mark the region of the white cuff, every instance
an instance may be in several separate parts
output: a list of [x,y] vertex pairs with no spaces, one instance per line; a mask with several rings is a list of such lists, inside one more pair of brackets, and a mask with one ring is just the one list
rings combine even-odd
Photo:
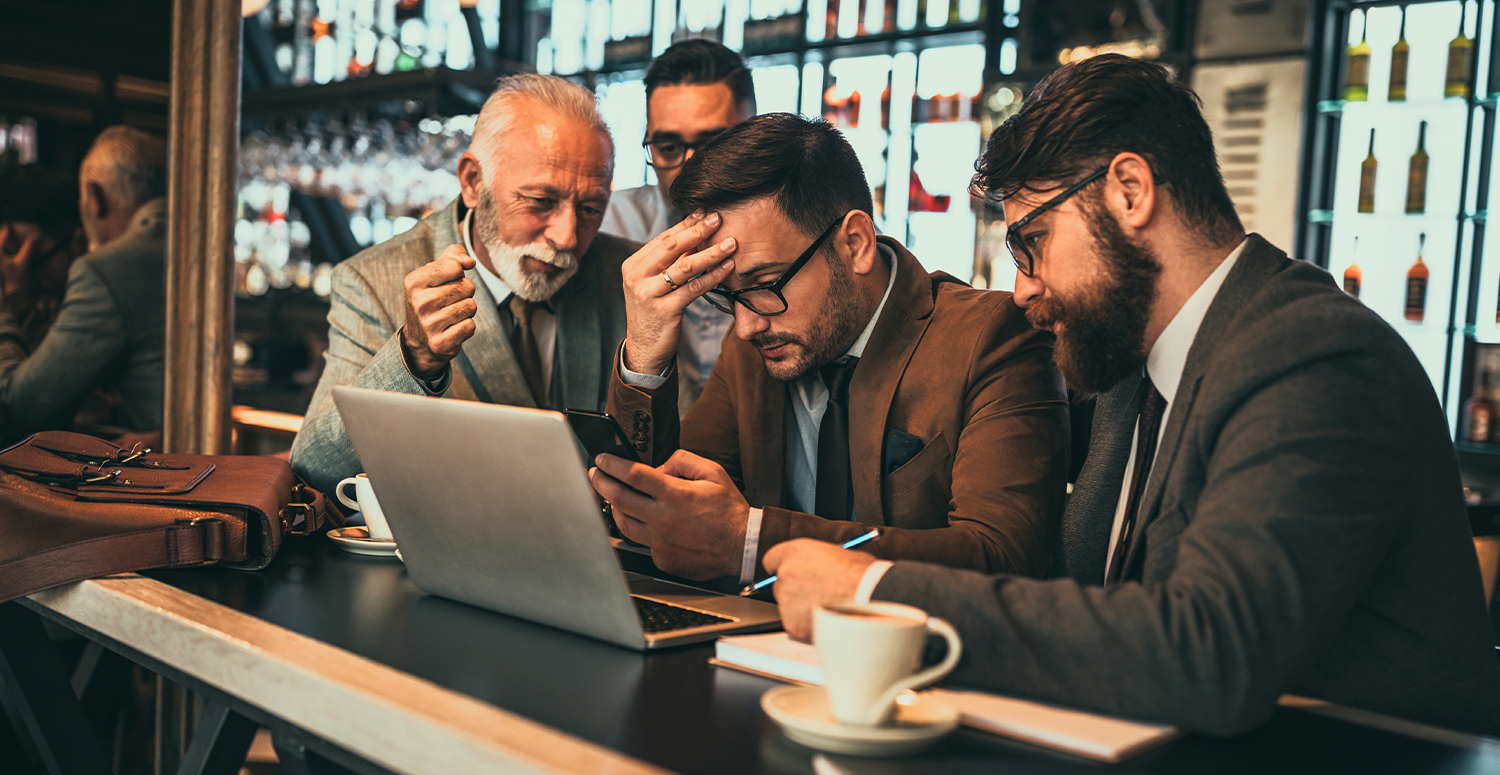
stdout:
[[861,605],[869,603],[875,589],[885,574],[894,564],[889,560],[877,560],[869,566],[864,573],[854,594],[854,604]]
[[625,365],[624,354],[624,347],[620,347],[620,366],[623,382],[629,386],[640,387],[648,389],[656,389],[666,382],[667,376],[670,372],[671,364],[659,375],[642,374],[631,370]]
[[764,509],[756,507],[750,507],[746,527],[746,534],[740,574],[740,585],[746,585],[752,583],[755,579],[756,562],[758,553],[759,535]]

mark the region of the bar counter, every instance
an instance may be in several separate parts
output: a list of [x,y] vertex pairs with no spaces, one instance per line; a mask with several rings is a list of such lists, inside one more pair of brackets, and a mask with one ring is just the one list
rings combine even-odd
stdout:
[[[256,573],[211,568],[120,575],[49,590],[22,601],[24,606],[204,695],[223,718],[224,709],[273,730],[284,750],[306,747],[321,759],[358,772],[682,773],[692,775],[963,773],[1062,773],[1098,771],[1103,765],[964,728],[924,756],[885,760],[818,755],[785,739],[759,708],[759,696],[777,682],[708,665],[711,643],[642,654],[419,592],[396,560],[346,555],[321,537],[290,540],[270,568]],[[1227,740],[1190,735],[1112,768],[1131,773],[1391,772],[1500,773],[1500,741],[1448,733],[1344,709],[1280,708],[1266,725],[1251,734]],[[18,652],[15,637],[0,639],[14,670],[36,655]],[[6,623],[28,612],[7,605]]]

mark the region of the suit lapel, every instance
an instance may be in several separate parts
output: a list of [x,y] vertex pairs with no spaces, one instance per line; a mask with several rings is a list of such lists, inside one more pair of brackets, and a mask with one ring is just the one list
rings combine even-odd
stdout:
[[[1238,313],[1251,296],[1259,290],[1285,259],[1285,255],[1255,234],[1251,234],[1243,252],[1225,279],[1204,317],[1193,340],[1178,389],[1174,397],[1138,513],[1136,535],[1143,538],[1150,523],[1158,516],[1163,497],[1165,481],[1175,460],[1193,405],[1219,341],[1230,327]],[[1139,578],[1138,564],[1144,562],[1145,540],[1134,540],[1127,551],[1123,578]]]
[[1082,584],[1103,584],[1110,537],[1122,489],[1125,467],[1129,457],[1140,403],[1141,374],[1137,371],[1098,397],[1086,461],[1076,481],[1059,526],[1059,539],[1050,575],[1054,577],[1069,577]]
[[787,426],[789,415],[789,385],[773,379],[760,361],[759,353],[754,353],[749,370],[750,376],[741,407],[741,433],[749,433],[748,438],[741,438],[741,449],[748,453],[742,464],[742,481],[755,484],[745,492],[747,500],[752,504],[786,506],[785,478]]
[[551,301],[556,318],[556,338],[550,392],[553,408],[575,408],[596,410],[600,401],[602,334],[597,291],[601,284],[595,275],[601,262],[586,255],[580,258],[584,266]]
[[934,304],[932,278],[913,255],[893,240],[882,237],[879,243],[894,252],[896,277],[889,296],[863,353],[850,386],[849,448],[855,513],[862,525],[885,526],[880,469],[886,423],[894,397],[909,362],[929,323]]

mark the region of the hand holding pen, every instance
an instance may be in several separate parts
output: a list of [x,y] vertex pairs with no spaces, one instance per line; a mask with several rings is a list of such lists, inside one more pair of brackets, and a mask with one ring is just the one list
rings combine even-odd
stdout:
[[[844,543],[840,548],[851,549],[878,538],[880,534],[880,528],[875,528],[866,533]],[[752,585],[745,586],[740,592],[740,596],[750,596],[775,583],[777,579],[777,575],[772,575]]]

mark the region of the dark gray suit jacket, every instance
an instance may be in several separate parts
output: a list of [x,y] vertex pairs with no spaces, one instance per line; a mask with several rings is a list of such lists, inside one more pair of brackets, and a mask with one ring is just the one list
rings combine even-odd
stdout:
[[1139,376],[1099,397],[1089,454],[1063,518],[1060,546],[1049,582],[899,562],[884,576],[873,597],[912,604],[951,621],[965,638],[965,655],[953,681],[1102,712],[1165,722],[1213,735],[1245,732],[1267,718],[1281,693],[1307,696],[1466,731],[1500,734],[1500,675],[1448,427],[1427,375],[1398,334],[1339,288],[1325,271],[1289,258],[1255,234],[1216,296],[1194,340],[1153,467],[1121,584],[1103,588],[1104,560],[1133,433]]
[[136,430],[147,431],[161,429],[164,380],[166,199],[157,198],[140,205],[124,235],[77,259],[70,268],[64,298],[54,322],[34,351],[27,355],[15,317],[0,307],[0,409],[5,418],[4,438],[14,440],[41,430],[68,429],[84,400],[97,388],[109,389],[119,397],[111,422]]
[[[405,321],[404,278],[408,273],[436,259],[449,245],[460,244],[461,198],[429,216],[408,231],[338,264],[332,275],[329,344],[324,371],[292,450],[291,465],[316,488],[330,493],[340,479],[363,471],[332,399],[332,387],[343,385],[422,395],[427,391],[404,367],[397,333]],[[579,271],[551,300],[557,327],[549,403],[555,408],[604,409],[615,350],[626,329],[620,264],[639,247],[635,243],[600,233],[581,258]],[[444,397],[530,407],[536,405],[503,329],[498,306],[476,269],[466,272],[475,289],[477,331],[452,362],[452,380]]]

